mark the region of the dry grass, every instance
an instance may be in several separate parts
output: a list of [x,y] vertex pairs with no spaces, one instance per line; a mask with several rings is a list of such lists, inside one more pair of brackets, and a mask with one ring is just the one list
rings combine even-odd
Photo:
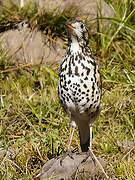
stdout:
[[[5,73],[0,73],[0,150],[6,150],[0,159],[0,179],[33,179],[40,171],[43,164],[49,159],[66,151],[70,132],[69,119],[64,113],[59,103],[57,94],[58,76],[57,71],[60,67],[45,67],[40,65],[31,67],[30,71],[26,68],[20,70],[12,71]],[[122,142],[135,142],[135,22],[135,16],[134,1],[124,1],[120,0],[115,2],[109,0],[116,12],[116,17],[112,19],[108,19],[111,24],[106,33],[103,29],[91,36],[91,46],[101,66],[103,77],[103,87],[102,110],[101,115],[94,125],[94,139],[93,150],[97,156],[105,157],[109,165],[106,170],[107,174],[111,177],[115,176],[119,179],[135,179],[135,146],[128,146],[118,145]],[[66,16],[62,14],[56,17],[47,15],[51,20],[51,24],[41,24],[41,30],[46,25],[51,29],[57,21],[60,25],[66,18],[67,20],[76,16],[76,12],[70,17],[71,12],[66,11]],[[0,70],[8,69],[14,66],[1,49],[0,52]],[[27,17],[31,20],[37,12],[34,8],[30,13],[26,13],[28,9],[23,10],[13,9],[18,12],[18,17]],[[78,134],[76,130],[72,144],[72,149],[80,149]],[[4,11],[6,15],[0,21],[0,27],[2,31],[2,23],[6,22],[12,18],[8,19],[7,11]],[[60,36],[57,32],[63,32],[63,26],[60,26],[61,31],[56,28],[53,33]],[[45,14],[40,16],[39,22],[43,22]],[[98,45],[95,43],[98,37]],[[11,151],[9,156],[7,151]]]

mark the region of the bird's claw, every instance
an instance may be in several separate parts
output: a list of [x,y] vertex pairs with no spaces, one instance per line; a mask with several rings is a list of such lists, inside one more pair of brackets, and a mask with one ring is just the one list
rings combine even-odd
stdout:
[[62,167],[62,161],[68,156],[72,159],[74,160],[73,155],[73,153],[72,152],[68,150],[61,158],[60,160],[60,164]]
[[86,162],[89,157],[91,157],[91,158],[95,165],[95,162],[96,164],[95,158],[94,158],[92,153],[90,149],[89,149],[87,153],[87,156],[83,159],[81,163],[82,163]]

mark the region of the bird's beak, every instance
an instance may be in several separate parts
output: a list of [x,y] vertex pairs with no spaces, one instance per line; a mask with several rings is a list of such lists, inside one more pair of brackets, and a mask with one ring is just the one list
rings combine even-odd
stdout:
[[71,24],[67,23],[66,24],[66,25],[69,29],[74,30],[75,29]]

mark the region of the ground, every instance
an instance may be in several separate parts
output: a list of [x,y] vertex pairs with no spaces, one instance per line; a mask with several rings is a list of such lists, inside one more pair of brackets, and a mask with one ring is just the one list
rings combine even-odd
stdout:
[[[17,66],[10,61],[10,56],[0,48],[0,111],[0,150],[3,152],[0,158],[0,179],[34,179],[41,170],[41,168],[46,161],[57,155],[64,153],[67,149],[70,133],[69,118],[64,112],[59,102],[57,93],[58,81],[58,75],[59,65],[55,65],[51,66],[39,65],[11,69]],[[112,1],[106,1],[113,6],[116,14],[114,18],[107,19],[111,23],[107,31],[103,28],[91,34],[90,45],[95,57],[98,61],[101,68],[103,80],[102,110],[99,118],[94,124],[93,152],[99,157],[104,157],[109,165],[105,170],[110,177],[116,177],[119,179],[135,179],[135,145],[133,144],[135,141],[135,22],[135,2],[126,0]],[[5,10],[0,20],[0,28],[6,24],[21,17],[31,19],[35,16],[36,11],[34,10],[27,13],[27,7],[24,10],[16,9]],[[76,129],[71,148],[72,150],[76,149],[80,151],[80,147],[78,135],[78,131]],[[66,36],[62,25],[61,29],[53,29],[49,23],[48,27],[55,34],[60,37]],[[63,17],[67,20],[75,18],[76,13],[72,13],[72,17],[66,11],[66,16],[59,16],[59,18],[63,23]],[[47,19],[51,20],[53,26],[58,19],[45,13]],[[42,19],[43,13],[39,20],[39,26],[43,28]],[[13,11],[14,12],[12,18],[9,14]],[[86,18],[86,24],[90,27],[89,23]],[[99,22],[102,23],[102,18]]]

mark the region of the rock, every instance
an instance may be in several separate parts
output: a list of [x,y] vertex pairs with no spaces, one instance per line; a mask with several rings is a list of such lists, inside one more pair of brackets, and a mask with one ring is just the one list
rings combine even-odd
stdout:
[[135,142],[129,141],[121,141],[123,142],[117,141],[117,145],[120,147],[122,147],[128,150],[134,147],[135,146]]
[[[31,31],[31,29],[24,23],[22,21],[16,30],[14,29],[9,30],[0,34],[1,35],[0,39],[2,48],[5,49],[5,50],[9,57],[11,57],[11,60],[19,64],[23,64],[27,63],[38,64],[42,62],[42,63],[51,65],[54,64],[59,64],[61,61],[65,53],[65,49],[58,45],[59,43],[64,44],[64,42],[59,38],[57,38],[57,40],[58,44],[53,43],[53,46],[49,46],[47,42],[49,41],[44,37],[43,36],[41,31],[36,31],[38,30]],[[87,18],[88,22],[88,23],[92,24],[92,26],[91,30],[95,31],[95,29],[97,25],[97,19],[96,21],[97,15],[97,13],[100,18],[101,14],[104,17],[111,17],[115,14],[114,13],[113,9],[103,0],[83,0],[85,1],[79,0],[45,0],[16,0],[11,2],[19,4],[21,8],[23,6],[29,2],[35,2],[39,8],[39,9],[43,8],[47,11],[52,11],[58,7],[60,13],[65,9],[69,7],[74,4],[78,10],[78,16],[75,18],[83,20]],[[10,5],[11,1],[9,0],[0,0],[0,5],[3,6],[7,4]],[[102,24],[106,26],[108,28],[109,26],[108,21],[103,20]],[[19,26],[22,26],[21,29]],[[102,27],[101,25],[100,23],[100,27]]]
[[[58,64],[59,62],[63,57],[65,53],[65,50],[58,45],[53,46],[49,46],[47,42],[48,42],[48,40],[47,38],[46,40],[41,31],[36,31],[38,30],[31,31],[30,28],[26,27],[22,27],[22,29],[21,30],[17,29],[15,30],[11,30],[4,32],[0,38],[2,48],[5,49],[5,50],[8,55],[12,60],[12,61],[17,63],[18,64],[23,64],[27,63],[38,64],[42,63],[51,65],[54,64]],[[59,40],[57,39],[57,41],[61,41]]]
[[[64,157],[61,163],[61,158],[63,157],[54,158],[50,160],[43,166],[42,171],[40,175],[40,180],[52,179],[59,180],[69,180],[74,179],[81,180],[83,176],[83,179],[89,179],[93,177],[95,177],[99,175],[99,171],[101,171],[97,163],[89,156],[87,160],[83,162],[84,159],[88,156],[87,153],[74,153],[73,155],[72,153],[72,158],[69,156],[68,155]],[[104,160],[100,158],[98,158],[98,159],[104,168],[106,165],[106,164]],[[104,177],[103,173],[102,175],[102,179]]]
[[[105,17],[112,17],[115,13],[113,9],[103,0],[96,0],[98,1],[92,0],[56,0],[55,1],[53,0],[17,0],[12,1],[8,0],[0,0],[0,5],[6,5],[11,6],[9,5],[14,3],[17,4],[21,7],[22,7],[27,4],[31,2],[32,3],[36,3],[37,7],[40,9],[44,9],[48,11],[52,11],[57,9],[58,7],[60,13],[65,9],[70,8],[73,4],[78,10],[78,17],[76,18],[82,18],[82,16],[89,19],[95,19],[93,20],[94,22],[96,17],[97,19],[97,14],[98,14],[100,18],[100,16]],[[91,22],[93,23],[92,20]]]
[[135,142],[129,141],[121,141],[123,142],[117,141],[117,146],[119,147],[121,151],[125,153],[126,152],[134,149],[135,152]]

